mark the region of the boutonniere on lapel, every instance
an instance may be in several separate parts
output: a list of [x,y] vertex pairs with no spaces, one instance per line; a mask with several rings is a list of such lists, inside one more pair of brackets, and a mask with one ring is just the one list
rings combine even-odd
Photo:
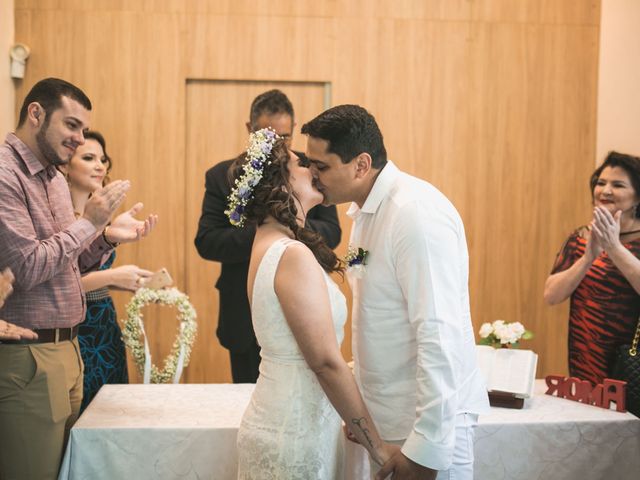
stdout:
[[365,266],[369,251],[362,248],[356,248],[350,245],[348,249],[347,254],[344,258],[344,262],[346,263],[348,272],[356,278],[362,278],[366,270]]

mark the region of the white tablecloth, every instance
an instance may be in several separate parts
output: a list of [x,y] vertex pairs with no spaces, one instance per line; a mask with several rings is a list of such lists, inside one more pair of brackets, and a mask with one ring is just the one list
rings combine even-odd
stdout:
[[523,480],[527,479],[562,480],[577,480],[640,479],[640,419],[629,413],[620,413],[544,394],[546,387],[543,380],[537,380],[534,397],[525,401],[525,408],[521,410],[493,408],[490,414],[481,417],[475,433],[475,478],[479,480]]
[[[231,385],[225,384],[187,385],[110,385],[103,387],[72,430],[69,444],[60,473],[60,480],[167,479],[198,479],[233,480],[236,475],[236,432],[254,385]],[[543,395],[544,388],[540,380],[536,387],[537,395],[528,401],[524,410],[493,409],[490,414],[482,416],[476,432],[475,455],[475,478],[480,480],[519,479],[571,480],[638,479],[640,470],[640,420],[632,416]],[[349,479],[365,478],[368,467],[364,450],[348,442]]]
[[235,479],[237,470],[236,433],[254,387],[254,384],[211,384],[149,385],[136,384],[132,385],[107,385],[103,387],[72,429],[68,448],[64,458],[59,479],[86,480],[201,479]]

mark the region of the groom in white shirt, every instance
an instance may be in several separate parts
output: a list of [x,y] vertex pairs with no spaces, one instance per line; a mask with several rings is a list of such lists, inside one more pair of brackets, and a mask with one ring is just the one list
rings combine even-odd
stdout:
[[394,480],[411,479],[473,479],[473,430],[479,414],[488,409],[487,393],[476,364],[474,335],[470,316],[468,288],[468,255],[463,224],[455,208],[445,196],[429,183],[402,172],[387,158],[382,136],[374,117],[360,106],[343,105],[327,110],[302,127],[302,133],[308,135],[307,155],[318,188],[324,195],[326,205],[353,202],[347,213],[353,220],[350,246],[367,250],[364,268],[348,274],[353,294],[353,341],[356,379],[383,440],[403,446],[380,470],[376,478],[383,479],[392,471]]

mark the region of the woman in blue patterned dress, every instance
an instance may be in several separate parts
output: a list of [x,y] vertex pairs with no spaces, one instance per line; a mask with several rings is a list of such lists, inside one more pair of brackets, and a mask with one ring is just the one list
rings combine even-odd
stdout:
[[[82,277],[83,287],[86,293],[87,307],[86,319],[80,326],[78,337],[84,365],[84,388],[81,412],[85,409],[102,385],[109,384],[128,383],[128,376],[125,349],[121,336],[121,331],[117,321],[115,308],[109,292],[110,288],[121,290],[134,291],[139,287],[140,280],[148,277],[153,273],[131,264],[112,268],[116,250],[99,270],[88,274]],[[89,131],[84,134],[85,143],[77,148],[68,165],[61,169],[67,178],[76,217],[82,216],[86,202],[93,192],[106,184],[112,163],[106,152],[105,140],[99,132]],[[133,217],[142,208],[142,204],[137,204],[127,213]],[[155,222],[156,218],[152,214],[147,221]]]

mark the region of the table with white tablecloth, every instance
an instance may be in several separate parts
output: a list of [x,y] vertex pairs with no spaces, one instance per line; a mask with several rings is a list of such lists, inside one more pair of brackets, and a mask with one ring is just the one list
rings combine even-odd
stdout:
[[[236,436],[241,417],[253,390],[254,385],[206,384],[187,384],[183,385],[105,385],[73,428],[60,473],[59,480],[168,479],[202,479],[235,480],[237,467]],[[640,471],[640,419],[633,416],[544,395],[544,384],[538,380],[535,396],[527,401],[524,410],[493,408],[490,414],[482,416],[475,434],[475,478],[480,480],[521,479],[570,480],[637,479]],[[365,449],[347,442],[347,479],[352,480],[365,479],[369,476]]]
[[617,479],[640,480],[640,419],[629,413],[622,413],[544,394],[546,387],[543,380],[537,380],[533,398],[525,400],[525,408],[521,410],[498,408],[492,408],[491,413],[481,417],[475,433],[475,478],[479,480],[527,480],[531,479],[552,480],[600,480]]

